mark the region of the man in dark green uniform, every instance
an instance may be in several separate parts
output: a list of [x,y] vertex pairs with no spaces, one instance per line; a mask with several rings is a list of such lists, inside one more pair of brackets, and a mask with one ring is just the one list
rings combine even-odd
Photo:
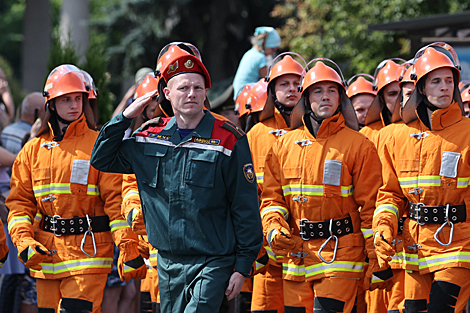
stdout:
[[175,44],[163,56],[157,67],[167,86],[163,89],[166,99],[170,101],[174,114],[174,118],[160,118],[145,124],[128,139],[122,141],[124,131],[129,127],[132,118],[141,114],[156,93],[149,93],[135,100],[124,112],[117,115],[103,127],[93,149],[91,165],[104,172],[135,173],[139,189],[146,228],[150,244],[159,250],[158,260],[159,283],[162,312],[217,312],[225,294],[229,300],[239,293],[245,279],[249,275],[262,243],[262,232],[257,195],[257,190],[251,155],[245,134],[232,123],[215,117],[208,111],[204,110],[204,103],[210,83],[210,77],[201,60]]

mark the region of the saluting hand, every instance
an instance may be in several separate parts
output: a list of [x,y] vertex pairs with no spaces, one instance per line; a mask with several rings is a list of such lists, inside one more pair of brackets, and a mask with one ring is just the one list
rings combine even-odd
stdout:
[[136,99],[124,110],[123,115],[127,118],[133,118],[140,115],[145,109],[147,105],[151,102],[153,97],[154,97],[158,94],[158,90],[154,90],[154,91],[149,92],[142,96]]

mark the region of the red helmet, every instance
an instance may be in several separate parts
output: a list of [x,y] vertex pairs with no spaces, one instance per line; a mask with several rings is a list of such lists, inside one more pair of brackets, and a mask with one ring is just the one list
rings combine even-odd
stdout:
[[254,84],[250,91],[249,96],[247,100],[247,104],[250,104],[250,113],[258,112],[262,111],[266,103],[267,97],[267,92],[268,84],[264,79],[260,79],[256,84]]
[[161,75],[166,83],[173,77],[182,73],[199,73],[204,77],[205,81],[205,87],[210,89],[211,85],[210,75],[201,60],[196,56],[190,53],[178,45],[171,45],[165,53],[164,52],[158,61],[156,72],[158,76]]
[[[361,94],[369,94],[375,96],[376,96],[377,92],[373,89],[373,83],[370,81],[365,79],[365,76],[366,77],[373,80],[373,76],[366,74],[362,73],[354,76],[348,81],[348,87],[346,93],[349,98],[351,98],[356,95]],[[353,79],[356,78],[356,80]]]
[[406,62],[405,60],[397,58],[388,59],[381,62],[377,67],[375,71],[375,75],[374,88],[378,93],[382,88],[389,84],[393,82],[398,81],[397,73],[398,67],[399,69],[399,65],[393,61],[399,61]]
[[137,86],[134,95],[134,99],[136,99],[144,95],[149,92],[153,91],[158,90],[158,82],[159,82],[158,78],[155,78],[154,73],[149,73],[140,78],[138,82],[137,81]]
[[66,94],[77,92],[86,93],[88,92],[79,69],[73,65],[65,64],[57,67],[52,70],[47,79],[45,85],[43,94],[45,98],[45,103],[46,103],[53,99]]
[[246,114],[250,113],[250,111],[247,107],[247,101],[250,95],[250,91],[252,87],[255,84],[246,84],[243,88],[241,92],[239,94],[236,99],[235,110],[238,111],[238,116],[241,117],[245,115]]

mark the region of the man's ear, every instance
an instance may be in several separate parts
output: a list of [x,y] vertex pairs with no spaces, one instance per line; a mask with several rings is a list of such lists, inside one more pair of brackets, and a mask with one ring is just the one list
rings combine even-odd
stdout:
[[170,93],[170,89],[167,87],[166,86],[163,90],[165,97],[168,101],[171,101]]

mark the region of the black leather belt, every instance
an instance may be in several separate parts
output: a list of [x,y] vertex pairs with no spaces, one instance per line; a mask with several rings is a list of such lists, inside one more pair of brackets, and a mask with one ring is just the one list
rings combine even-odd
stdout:
[[[44,214],[44,217],[42,225],[42,230],[53,233],[58,236],[63,235],[73,235],[84,234],[89,228],[89,224],[86,217],[61,218],[59,215],[51,216]],[[90,220],[91,232],[103,232],[110,231],[109,218],[106,214],[102,216],[92,216],[87,218]]]
[[334,220],[333,219],[320,222],[311,222],[305,218],[300,221],[300,235],[302,239],[306,240],[324,238],[329,238],[331,234],[338,237],[353,233],[352,219],[348,215],[348,217],[340,219]]
[[397,234],[402,234],[403,230],[404,223],[407,218],[408,217],[404,216],[400,218],[398,222],[398,229]]
[[453,223],[466,222],[466,204],[450,205],[426,206],[421,203],[416,204],[414,203],[410,203],[410,214],[409,218],[421,224],[426,224],[430,223],[435,224],[442,224],[448,221]]

